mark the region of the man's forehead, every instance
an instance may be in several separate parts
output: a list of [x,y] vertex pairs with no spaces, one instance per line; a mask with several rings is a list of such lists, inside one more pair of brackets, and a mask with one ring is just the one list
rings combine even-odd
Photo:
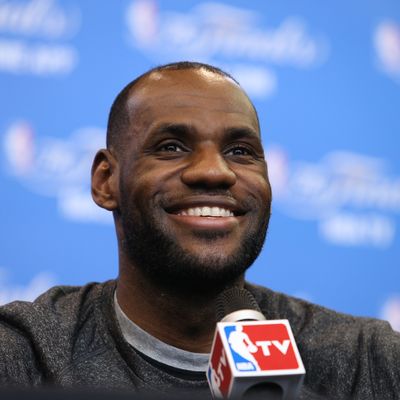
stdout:
[[232,79],[228,76],[202,68],[196,69],[192,68],[186,69],[172,69],[156,70],[143,77],[138,86],[151,85],[151,84],[160,85],[172,85],[186,79],[190,80],[193,84],[195,86],[200,83],[211,85],[216,84],[230,84],[235,86],[240,90],[240,86]]
[[253,105],[247,96],[238,84],[232,79],[227,76],[203,69],[189,69],[185,70],[171,70],[155,71],[146,76],[136,85],[131,90],[128,101],[128,108],[129,112],[135,114],[135,111],[145,112],[154,105],[154,101],[169,105],[172,99],[175,106],[180,106],[185,107],[195,103],[204,99],[218,109],[218,107],[231,107],[239,112],[252,114],[257,119]]

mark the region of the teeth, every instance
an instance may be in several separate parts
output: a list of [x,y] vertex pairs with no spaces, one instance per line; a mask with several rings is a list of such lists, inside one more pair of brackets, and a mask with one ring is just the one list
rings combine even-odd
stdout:
[[218,207],[211,207],[205,206],[203,207],[197,207],[185,209],[178,212],[178,215],[183,215],[183,216],[187,215],[191,216],[214,217],[230,217],[234,216],[233,212],[227,209],[222,208]]

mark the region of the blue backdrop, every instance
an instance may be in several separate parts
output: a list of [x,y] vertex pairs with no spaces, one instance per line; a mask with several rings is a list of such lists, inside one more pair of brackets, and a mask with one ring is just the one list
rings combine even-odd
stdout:
[[394,327],[400,330],[400,23],[400,6],[397,0],[365,0],[325,2],[313,1],[164,1],[124,0],[104,2],[92,0],[0,0],[0,101],[1,163],[0,167],[1,203],[0,302],[32,298],[52,284],[78,284],[115,277],[117,273],[117,249],[111,215],[92,204],[89,189],[89,171],[94,152],[104,145],[108,110],[116,94],[129,81],[147,69],[161,63],[187,59],[216,64],[234,75],[248,92],[259,112],[274,194],[272,219],[265,249],[247,276],[251,281],[346,312],[389,319]]

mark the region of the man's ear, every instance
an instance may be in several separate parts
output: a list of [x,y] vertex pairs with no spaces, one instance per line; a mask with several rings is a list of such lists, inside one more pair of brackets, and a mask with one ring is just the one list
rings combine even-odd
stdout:
[[115,211],[118,207],[118,184],[119,180],[118,173],[118,165],[116,160],[109,150],[101,149],[97,153],[94,159],[91,172],[91,189],[92,197],[96,204],[101,207],[110,211]]

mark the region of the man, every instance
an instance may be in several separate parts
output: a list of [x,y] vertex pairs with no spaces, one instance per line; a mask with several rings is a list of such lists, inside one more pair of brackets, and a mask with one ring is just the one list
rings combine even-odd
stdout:
[[154,68],[125,87],[114,102],[110,113],[107,136],[107,148],[97,152],[92,169],[92,194],[97,205],[113,212],[118,241],[119,275],[117,280],[81,287],[55,287],[31,303],[16,302],[0,308],[0,380],[7,385],[37,386],[49,384],[64,387],[91,387],[157,393],[184,393],[190,391],[205,397],[210,397],[205,373],[216,322],[215,299],[226,287],[245,286],[253,295],[268,319],[289,319],[307,372],[300,398],[367,399],[400,399],[400,335],[392,331],[386,322],[343,315],[245,282],[244,273],[259,254],[265,238],[270,214],[271,192],[261,141],[258,119],[254,106],[235,80],[221,70],[205,64],[182,62]]

